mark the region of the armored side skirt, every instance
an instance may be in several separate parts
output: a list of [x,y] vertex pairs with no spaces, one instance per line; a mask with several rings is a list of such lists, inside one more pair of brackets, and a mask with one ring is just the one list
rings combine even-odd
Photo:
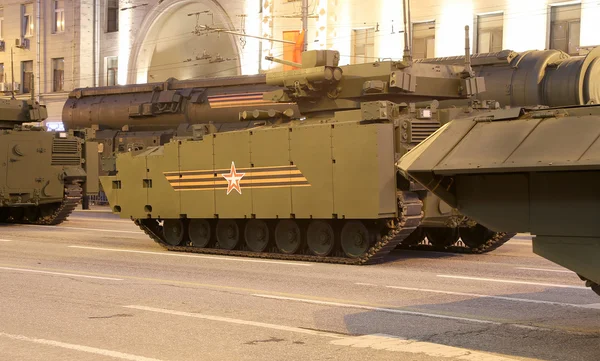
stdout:
[[112,208],[124,218],[226,218],[230,219],[257,218],[267,219],[286,218],[308,219],[313,218],[329,219],[333,218],[364,219],[395,218],[397,213],[395,154],[393,125],[389,123],[363,124],[356,122],[343,122],[279,127],[269,127],[207,135],[201,140],[174,141],[161,147],[151,148],[138,154],[130,153],[119,155],[117,162],[118,175],[102,178],[102,184]]

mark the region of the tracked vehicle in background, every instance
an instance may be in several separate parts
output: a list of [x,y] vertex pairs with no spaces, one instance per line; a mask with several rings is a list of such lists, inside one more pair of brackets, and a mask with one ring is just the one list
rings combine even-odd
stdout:
[[86,179],[86,174],[82,167],[82,139],[66,133],[46,132],[43,128],[25,124],[41,122],[47,117],[46,107],[32,100],[20,100],[13,98],[0,98],[0,180],[0,223],[24,223],[46,225],[55,225],[63,222],[80,202],[82,194],[82,184]]
[[530,232],[533,236],[533,252],[576,273],[600,296],[600,225],[598,218],[600,199],[600,105],[588,105],[539,109],[517,108],[490,113],[485,116],[455,120],[442,127],[426,140],[414,148],[398,162],[398,168],[408,177],[414,179],[460,212],[488,227],[515,232]]

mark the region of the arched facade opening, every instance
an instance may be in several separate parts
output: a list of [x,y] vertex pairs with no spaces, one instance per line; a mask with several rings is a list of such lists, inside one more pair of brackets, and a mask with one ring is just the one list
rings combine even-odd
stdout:
[[207,25],[214,28],[233,29],[232,22],[225,10],[217,1],[209,0],[172,0],[163,2],[147,15],[134,40],[130,57],[127,83],[144,83],[161,82],[173,77],[180,80],[240,75],[241,63],[239,48],[235,37],[225,33],[213,32],[205,32],[201,35],[193,33],[198,25]]

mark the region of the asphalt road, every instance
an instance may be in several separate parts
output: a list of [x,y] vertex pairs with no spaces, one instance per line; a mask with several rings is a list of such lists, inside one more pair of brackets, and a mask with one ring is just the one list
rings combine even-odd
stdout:
[[396,251],[383,264],[368,266],[349,266],[171,253],[167,253],[150,240],[129,221],[116,219],[108,213],[75,212],[69,221],[57,227],[3,225],[0,237],[0,360],[326,360],[417,360],[421,361],[600,360],[600,298],[584,287],[576,275],[531,253],[531,239],[523,237],[513,239],[492,253],[481,255],[465,255]]

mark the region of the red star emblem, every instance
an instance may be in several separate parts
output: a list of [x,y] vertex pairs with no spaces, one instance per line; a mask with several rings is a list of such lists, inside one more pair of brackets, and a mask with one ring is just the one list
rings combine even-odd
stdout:
[[228,181],[227,194],[227,195],[234,189],[240,194],[242,194],[239,182],[245,174],[246,173],[237,173],[234,162],[232,161],[230,172],[226,174],[222,174],[223,177]]

